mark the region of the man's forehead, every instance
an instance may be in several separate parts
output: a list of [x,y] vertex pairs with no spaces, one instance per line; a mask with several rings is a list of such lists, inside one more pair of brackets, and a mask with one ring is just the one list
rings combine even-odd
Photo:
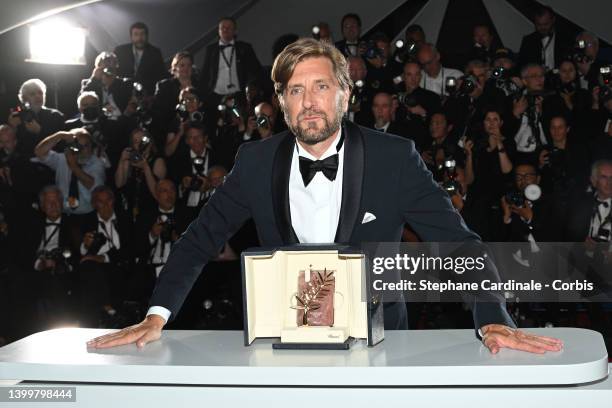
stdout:
[[331,61],[324,57],[311,57],[303,60],[297,63],[288,82],[289,86],[299,84],[305,79],[313,80],[315,81],[322,80],[329,81],[334,79],[333,72],[333,67]]

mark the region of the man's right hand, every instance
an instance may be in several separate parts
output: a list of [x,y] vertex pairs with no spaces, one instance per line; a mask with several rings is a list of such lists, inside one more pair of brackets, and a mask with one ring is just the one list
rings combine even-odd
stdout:
[[157,340],[161,337],[162,329],[166,322],[160,315],[151,314],[145,318],[142,322],[132,326],[127,327],[117,332],[107,334],[103,336],[97,337],[87,342],[87,347],[101,349],[119,346],[134,343],[140,348],[144,347],[148,343]]
[[18,112],[11,112],[7,120],[8,125],[14,128],[15,128],[23,123],[22,122]]

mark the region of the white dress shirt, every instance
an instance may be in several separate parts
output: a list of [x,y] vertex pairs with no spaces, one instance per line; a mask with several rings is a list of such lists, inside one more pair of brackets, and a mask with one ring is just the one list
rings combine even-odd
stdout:
[[[57,248],[59,245],[60,225],[61,221],[61,216],[56,220],[54,221],[47,218],[45,220],[45,224],[53,223],[58,225],[46,225],[44,231],[44,235],[41,240],[38,250],[41,251],[50,251]],[[35,270],[41,261],[37,258],[34,264]]]
[[[514,138],[516,145],[516,151],[523,153],[530,153],[536,151],[537,144],[533,135],[532,129],[529,125],[527,114],[523,114],[521,120],[521,124],[519,129]],[[545,144],[547,143],[544,131],[540,120],[537,120],[537,126],[539,127],[540,141],[541,144]]]
[[[214,92],[219,95],[223,95],[232,94],[240,90],[237,71],[237,54],[234,39],[227,44],[223,43],[220,39],[219,45],[232,45],[232,47],[227,47],[220,51],[218,67],[218,74]],[[231,67],[228,67],[227,61],[229,63],[231,59]],[[231,83],[234,87],[228,88],[228,87]],[[225,54],[225,60],[223,57]]]
[[445,88],[446,80],[451,77],[458,79],[464,75],[461,71],[455,69],[442,67],[437,77],[435,78],[431,77],[424,71],[422,71],[422,76],[420,84],[422,88],[432,91],[439,95],[448,95]]
[[549,70],[553,70],[555,67],[555,59],[554,54],[556,34],[553,32],[551,36],[548,36],[541,39],[542,45],[542,55],[543,65]]
[[[189,191],[188,193],[189,195],[187,199],[187,207],[197,207],[203,198],[204,199],[208,194],[208,192],[203,193],[199,191]],[[209,160],[208,147],[204,152],[204,174],[207,174],[209,166]],[[190,150],[190,158],[193,159],[199,156],[192,150]],[[192,164],[192,176],[195,177],[196,173],[196,168]]]
[[589,236],[594,237],[592,236],[596,235],[602,225],[602,222],[604,222],[603,228],[608,231],[612,230],[612,226],[610,222],[606,222],[609,216],[612,209],[612,197],[602,201],[608,205],[598,205],[597,210],[591,217],[591,223],[589,231],[590,232]]
[[[322,160],[337,153],[339,157],[337,174],[335,179],[331,181],[321,172],[317,172],[309,184],[305,187],[299,167],[299,156],[313,160],[317,160],[296,142],[290,170],[289,187],[289,199],[291,222],[296,235],[301,243],[330,243],[334,242],[340,214],[342,194],[342,190],[344,143],[338,152],[336,147],[341,137],[342,128],[328,149],[318,160]],[[160,306],[153,306],[148,310],[147,315],[156,314],[168,321],[171,313],[168,309]]]
[[[110,260],[107,254],[112,248],[120,249],[121,246],[119,234],[115,226],[116,219],[116,215],[114,213],[108,221],[103,220],[98,213],[97,219],[98,221],[98,226],[96,232],[101,233],[107,238],[105,244],[101,247],[96,255],[103,255],[104,257],[105,263],[109,263]],[[80,249],[81,256],[87,254],[87,250],[84,245],[84,244],[81,244]]]

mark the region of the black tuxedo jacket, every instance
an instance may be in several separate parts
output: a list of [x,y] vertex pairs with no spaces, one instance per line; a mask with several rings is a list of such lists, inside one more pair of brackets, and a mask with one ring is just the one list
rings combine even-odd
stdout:
[[[347,46],[347,41],[344,39],[334,43],[335,47],[339,50],[340,50],[342,54],[346,57],[352,56]],[[360,40],[362,39],[358,40],[358,44],[363,40]]]
[[[154,211],[148,211],[141,216],[135,226],[135,230],[137,235],[137,239],[135,239],[135,254],[142,262],[147,263],[151,254],[152,246],[149,240],[149,234],[153,225],[157,222],[160,215],[159,211],[157,209]],[[182,234],[191,221],[183,208],[177,205],[175,206],[174,215],[175,229],[178,234]]]
[[[118,78],[116,78],[112,83],[109,90],[112,95],[114,100],[121,112],[123,114],[132,95],[133,90],[132,81],[124,81]],[[87,91],[92,91],[96,93],[101,104],[103,100],[103,86],[102,81],[92,77],[82,80],[80,93]]]
[[[399,242],[406,222],[425,240],[434,241],[468,241],[479,242],[479,237],[467,228],[461,217],[454,209],[446,193],[435,183],[410,140],[373,131],[347,122],[344,126],[344,170],[340,216],[335,239],[335,243],[347,243],[357,246],[364,242]],[[243,144],[238,152],[234,167],[222,186],[217,189],[195,220],[175,245],[159,278],[150,302],[151,306],[163,306],[176,315],[189,291],[205,264],[216,256],[229,237],[238,230],[247,219],[254,218],[261,245],[272,247],[288,246],[299,242],[291,223],[289,203],[289,187],[290,169],[295,142],[293,134],[287,131],[261,141]],[[501,300],[493,302],[475,304],[473,309],[477,328],[492,322],[513,325]],[[366,210],[377,217],[375,221],[361,224]]]
[[[522,66],[529,63],[543,64],[542,53],[542,43],[540,34],[534,31],[534,32],[523,37],[520,48],[519,55],[519,65]],[[557,67],[561,61],[567,54],[572,44],[571,38],[563,34],[561,30],[555,30],[555,46],[554,51],[555,67]]]
[[148,43],[145,46],[137,72],[134,72],[134,57],[132,43],[118,45],[113,52],[117,55],[119,65],[118,72],[119,76],[132,78],[143,85],[147,91],[149,95],[153,94],[156,82],[166,77],[168,73],[166,69],[160,49]]
[[[130,222],[127,218],[116,213],[115,229],[119,235],[120,245],[120,249],[114,248],[107,252],[110,263],[116,266],[121,263],[125,264],[129,262],[131,250],[130,249],[132,242],[129,232],[130,229],[129,224]],[[81,242],[82,242],[84,235],[89,232],[98,232],[98,217],[96,212],[93,212],[87,215],[86,219],[80,224],[81,236]]]
[[564,231],[564,241],[569,242],[584,242],[590,232],[589,230],[592,216],[594,214],[596,202],[595,196],[591,193],[584,193],[573,200],[569,207],[572,211],[569,211]]
[[[34,262],[40,245],[44,237],[46,220],[46,216],[39,212],[35,217],[31,218],[26,224],[25,228],[22,228],[20,239],[20,261],[25,270],[33,269]],[[59,247],[70,250],[72,254],[71,261],[78,259],[78,247],[76,241],[71,235],[67,216],[63,215],[61,219],[59,232]]]
[[[244,90],[249,81],[260,79],[262,75],[262,67],[251,45],[248,43],[240,41],[234,41],[236,65],[239,85],[241,90]],[[218,41],[206,47],[204,62],[201,73],[201,83],[206,96],[213,93],[218,77],[218,70],[220,55],[220,51]]]

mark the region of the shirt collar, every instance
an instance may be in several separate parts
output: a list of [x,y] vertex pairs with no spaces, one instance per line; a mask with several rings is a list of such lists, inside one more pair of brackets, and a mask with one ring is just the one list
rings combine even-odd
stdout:
[[198,157],[205,157],[206,153],[208,148],[206,146],[202,154],[202,156],[198,156],[191,148],[190,151],[190,158],[193,158],[191,159]]
[[48,223],[55,223],[60,224],[61,222],[62,217],[61,216],[56,220],[55,221],[51,220],[47,217],[46,218],[45,222]]
[[159,212],[163,214],[173,214],[175,210],[175,209],[173,206],[172,209],[166,211],[166,210],[161,209],[161,207],[158,207]]
[[303,148],[300,148],[297,139],[295,141],[295,151],[297,155],[307,158],[311,160],[322,160],[326,158],[342,151],[343,145],[341,146],[340,151],[336,150],[336,147],[341,137],[342,131],[342,126],[340,126],[338,133],[335,138],[333,142],[329,147],[319,159],[316,158],[308,152]]
[[223,42],[220,38],[219,40],[219,45],[233,45],[235,44],[235,40],[231,40],[231,41],[227,43]]
[[113,214],[109,220],[107,221],[105,221],[98,213],[97,215],[98,221],[106,224],[110,222],[112,222],[116,220],[116,216],[114,212]]

